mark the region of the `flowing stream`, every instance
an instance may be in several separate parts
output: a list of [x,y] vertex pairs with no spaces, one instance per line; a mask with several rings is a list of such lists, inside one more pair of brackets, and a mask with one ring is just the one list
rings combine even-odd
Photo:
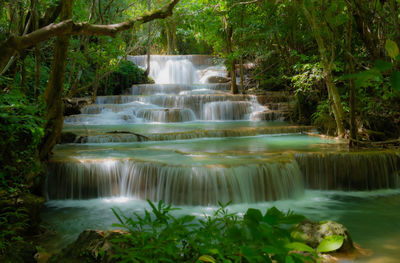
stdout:
[[[150,75],[157,84],[136,85],[122,95],[98,97],[96,103],[83,108],[82,114],[65,117],[64,131],[75,133],[77,137],[75,143],[57,145],[49,165],[46,185],[47,203],[42,215],[45,222],[59,233],[59,242],[63,244],[73,241],[82,230],[90,228],[109,229],[116,220],[111,211],[111,207],[118,207],[126,214],[141,212],[148,207],[144,200],[149,199],[155,202],[163,200],[182,209],[174,213],[189,213],[199,216],[212,213],[219,202],[233,202],[229,209],[242,214],[251,206],[265,211],[272,206],[301,213],[313,220],[336,220],[348,227],[355,241],[374,254],[370,257],[357,259],[356,262],[397,262],[400,257],[400,193],[399,186],[400,156],[398,152],[385,151],[373,152],[349,152],[343,142],[306,135],[302,132],[313,132],[312,127],[292,125],[285,121],[293,104],[292,98],[281,92],[271,92],[262,96],[230,94],[228,83],[207,83],[214,76],[225,77],[225,69],[217,64],[211,56],[152,56]],[[128,57],[140,66],[145,67],[145,57]],[[61,246],[56,241],[53,246]]]

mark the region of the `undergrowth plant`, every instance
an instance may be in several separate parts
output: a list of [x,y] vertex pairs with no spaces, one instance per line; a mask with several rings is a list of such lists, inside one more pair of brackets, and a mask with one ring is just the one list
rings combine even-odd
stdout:
[[156,205],[149,201],[152,212],[145,210],[144,216],[134,213],[134,218],[123,215],[120,210],[112,209],[120,224],[112,225],[129,231],[129,233],[114,240],[118,252],[115,256],[118,262],[252,262],[283,262],[287,263],[306,262],[318,262],[319,258],[317,252],[326,252],[340,248],[343,242],[343,237],[335,236],[321,242],[322,246],[315,249],[302,242],[295,239],[291,232],[294,226],[305,220],[304,216],[296,214],[290,211],[285,213],[272,206],[264,215],[260,210],[250,208],[242,217],[235,213],[230,213],[226,205],[218,204],[221,206],[210,216],[206,215],[201,219],[197,219],[193,216],[187,215],[180,217],[175,217],[170,213],[175,209],[161,201]]

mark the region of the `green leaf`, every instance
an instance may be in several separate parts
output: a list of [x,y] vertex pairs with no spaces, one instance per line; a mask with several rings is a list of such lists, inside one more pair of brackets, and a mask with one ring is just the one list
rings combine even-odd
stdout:
[[257,256],[257,253],[255,249],[247,246],[242,246],[241,248],[241,252],[249,262],[256,261],[254,260]]
[[314,252],[314,249],[307,245],[303,243],[297,242],[293,242],[286,245],[284,246],[287,248],[293,250],[301,251],[306,252]]
[[285,258],[285,263],[295,263],[295,262],[292,256],[291,255],[287,255]]
[[393,59],[394,59],[398,56],[400,52],[399,51],[398,45],[394,41],[387,39],[389,40],[386,40],[385,48],[388,53],[389,56]]
[[339,249],[342,245],[344,241],[344,237],[343,236],[335,235],[331,235],[333,236],[329,236],[322,240],[320,244],[318,245],[317,250],[318,253],[325,252],[330,252]]
[[284,215],[280,210],[279,210],[275,207],[269,208],[265,215],[262,219],[262,221],[267,223],[271,225],[272,226],[278,225],[280,223],[280,219],[285,216]]
[[246,213],[244,217],[247,220],[256,222],[260,222],[263,217],[262,218],[262,214],[260,210],[252,208],[249,208]]
[[215,263],[216,261],[212,256],[208,255],[203,255],[201,256],[200,256],[198,260],[204,262],[208,262]]
[[393,88],[394,89],[398,91],[400,91],[400,72],[396,71],[392,73],[390,77],[390,82]]
[[390,70],[393,66],[393,64],[389,62],[381,60],[376,60],[375,65],[375,66],[379,71],[384,72]]

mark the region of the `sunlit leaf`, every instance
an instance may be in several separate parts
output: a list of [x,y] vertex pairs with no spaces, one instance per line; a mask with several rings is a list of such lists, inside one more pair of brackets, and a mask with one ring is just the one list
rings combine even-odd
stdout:
[[204,262],[208,262],[215,263],[216,261],[212,256],[208,255],[203,255],[201,256],[200,256],[198,260]]
[[399,48],[397,44],[393,41],[388,39],[385,44],[385,48],[388,53],[389,56],[393,59],[394,59],[398,56],[400,52],[399,53]]
[[335,235],[331,235],[333,236],[329,236],[322,240],[321,242],[316,249],[318,253],[326,252],[330,252],[339,249],[342,245],[344,241],[344,237],[343,236]]

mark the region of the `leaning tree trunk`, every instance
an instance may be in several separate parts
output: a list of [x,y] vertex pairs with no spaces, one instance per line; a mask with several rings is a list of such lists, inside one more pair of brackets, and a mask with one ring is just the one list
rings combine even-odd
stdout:
[[[63,109],[62,100],[63,88],[65,77],[65,71],[69,42],[69,35],[57,37],[55,44],[54,56],[49,80],[43,95],[46,105],[46,114],[45,135],[40,147],[40,160],[47,160],[52,149],[55,145],[57,139],[61,133],[63,124]],[[64,0],[60,17],[61,21],[71,19],[72,13],[73,0]]]
[[[350,99],[349,97],[350,113],[350,126],[349,147],[357,147],[357,128],[356,124],[355,93],[355,86],[354,79],[350,77],[349,81]],[[354,62],[352,54],[352,42],[353,22],[352,18],[353,12],[352,5],[348,3],[348,10],[350,17],[347,26],[346,39],[345,37],[346,47],[346,59],[348,63],[348,75],[354,74],[355,70]]]
[[326,49],[326,45],[323,36],[322,37],[320,26],[316,20],[315,15],[315,11],[313,8],[310,12],[302,0],[302,7],[304,14],[310,25],[312,29],[313,34],[318,46],[319,52],[321,57],[321,61],[323,69],[323,74],[328,92],[337,128],[338,137],[344,137],[345,132],[344,127],[344,112],[340,97],[339,92],[333,80],[332,71],[335,54],[334,51],[334,39],[332,36],[331,43],[330,59],[327,53],[330,52]]

